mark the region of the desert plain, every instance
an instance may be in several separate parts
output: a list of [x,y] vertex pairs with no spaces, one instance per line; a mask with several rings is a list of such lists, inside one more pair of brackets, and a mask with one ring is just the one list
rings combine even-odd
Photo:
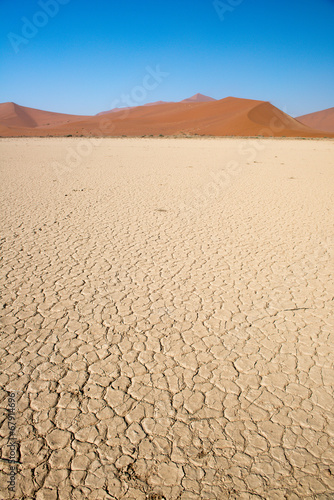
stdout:
[[[1,332],[0,343],[1,453],[0,498],[51,500],[87,499],[146,500],[248,499],[289,500],[308,499],[327,500],[334,498],[334,433],[333,206],[334,140],[211,138],[190,139],[28,138],[1,138],[0,143],[1,159]],[[7,403],[9,393],[15,399],[16,464],[9,463]],[[15,494],[7,489],[10,467],[15,467]]]

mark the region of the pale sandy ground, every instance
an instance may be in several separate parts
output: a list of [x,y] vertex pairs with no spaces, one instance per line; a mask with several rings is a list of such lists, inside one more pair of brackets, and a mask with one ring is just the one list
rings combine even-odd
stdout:
[[[334,142],[313,140],[161,139],[103,139],[94,144],[86,139],[1,139],[2,266],[1,405],[1,458],[7,458],[8,421],[5,411],[8,391],[16,392],[16,435],[20,450],[15,496],[9,496],[6,487],[9,464],[1,460],[1,498],[60,500],[77,499],[191,500],[200,499],[334,499],[333,209]],[[89,154],[76,165],[65,166],[69,147]]]

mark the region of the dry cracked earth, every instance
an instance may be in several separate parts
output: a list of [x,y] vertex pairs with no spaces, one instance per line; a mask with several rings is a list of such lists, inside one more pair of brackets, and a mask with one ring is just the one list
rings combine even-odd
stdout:
[[[49,500],[89,499],[140,500],[282,499],[334,499],[333,298],[333,141],[210,139],[49,139],[1,139],[1,286],[0,391],[1,498]],[[9,463],[9,415],[14,416],[15,463]],[[15,493],[8,490],[10,466],[15,469]],[[9,393],[15,401],[12,413],[7,411]]]

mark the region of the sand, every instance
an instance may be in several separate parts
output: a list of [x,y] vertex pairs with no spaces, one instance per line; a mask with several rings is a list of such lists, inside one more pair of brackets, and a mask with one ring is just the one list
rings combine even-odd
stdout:
[[334,133],[334,106],[332,108],[309,114],[298,117],[297,120],[309,127],[331,133]]
[[[333,304],[333,205],[334,141],[303,140],[173,139],[4,139],[0,140],[2,233],[0,378],[2,418],[0,439],[2,459],[8,457],[7,390],[15,394],[15,434],[19,447],[15,498],[6,491],[9,464],[1,460],[1,498],[33,499],[183,499],[331,499],[334,493]],[[70,163],[70,156],[77,150],[86,155]]]
[[49,129],[57,126],[75,121],[87,119],[91,117],[86,116],[72,115],[52,112],[21,106],[11,102],[0,103],[0,124],[12,130],[16,130],[41,128],[45,128]]
[[179,102],[156,104],[149,106],[136,106],[131,108],[115,109],[109,112],[87,117],[81,116],[65,115],[26,108],[12,103],[0,104],[0,137],[16,137],[25,136],[29,137],[48,136],[52,137],[81,136],[115,137],[126,136],[131,137],[154,136],[227,136],[302,137],[317,137],[322,138],[326,136],[334,138],[334,133],[324,132],[310,128],[277,108],[270,103],[263,101],[230,97],[216,101],[205,96],[196,95],[189,99]]
[[213,98],[199,93],[196,94],[188,98],[181,101],[181,102],[185,103],[204,102],[212,102],[217,100]]

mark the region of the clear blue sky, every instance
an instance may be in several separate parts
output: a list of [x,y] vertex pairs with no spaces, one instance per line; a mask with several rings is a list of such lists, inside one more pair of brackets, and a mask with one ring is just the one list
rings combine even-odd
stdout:
[[[159,100],[177,101],[199,92],[219,99],[229,96],[266,100],[295,116],[334,106],[334,0],[222,0],[222,3],[235,5],[220,18],[211,0],[130,0],[126,1],[100,0],[49,0],[60,10],[55,16],[35,14],[42,11],[38,0],[0,0],[0,102],[13,101],[22,105],[60,112],[79,114],[94,114],[111,108],[115,100],[143,85],[147,65],[154,69],[159,64],[161,71],[170,73],[155,89],[147,90],[143,103]],[[41,25],[27,38],[22,18]],[[13,37],[19,35],[26,41]]]

